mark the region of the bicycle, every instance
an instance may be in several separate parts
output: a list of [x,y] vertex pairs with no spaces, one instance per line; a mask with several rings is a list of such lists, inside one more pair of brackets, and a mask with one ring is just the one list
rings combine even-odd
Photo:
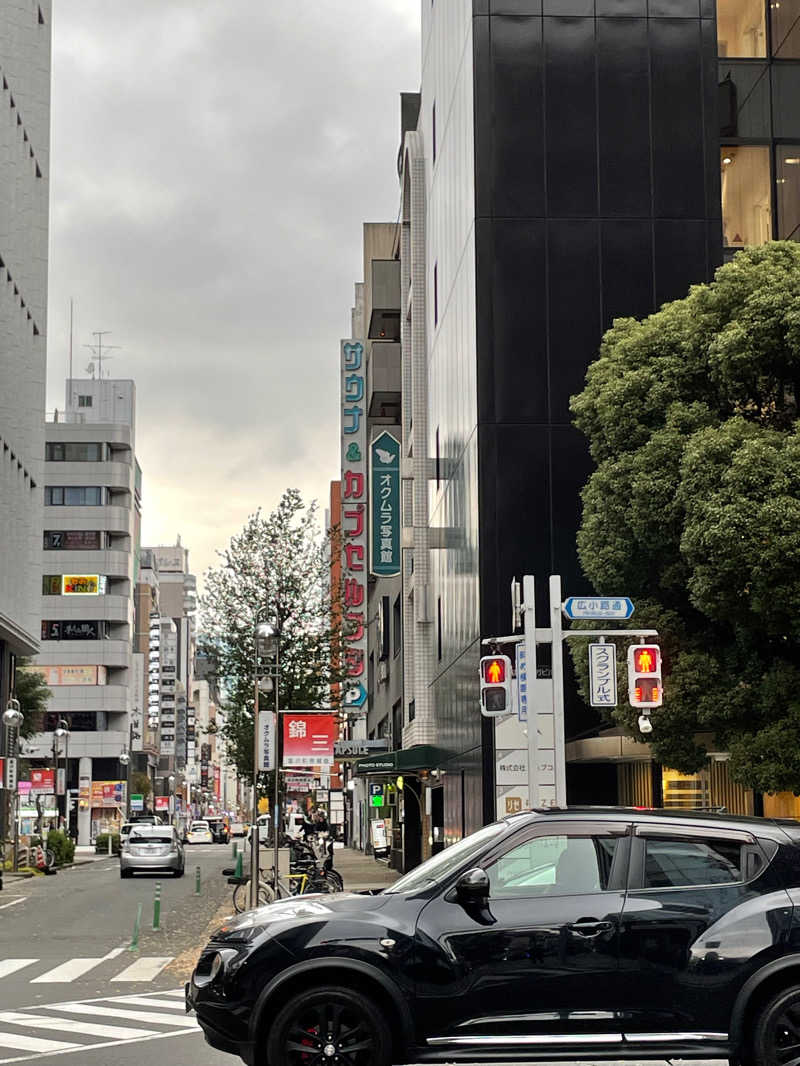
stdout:
[[[293,896],[315,893],[328,893],[338,889],[332,888],[326,874],[316,869],[291,873],[285,878],[279,875],[277,880],[278,898],[283,899]],[[275,902],[274,867],[265,872],[262,868],[259,872],[258,899],[259,905],[266,905]],[[243,877],[235,886],[233,894],[233,906],[238,914],[246,910],[250,907],[250,877]]]

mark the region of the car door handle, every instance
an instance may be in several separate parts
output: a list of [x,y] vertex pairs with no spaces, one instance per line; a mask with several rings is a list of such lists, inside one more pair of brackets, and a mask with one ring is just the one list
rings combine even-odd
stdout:
[[593,919],[580,919],[579,921],[568,926],[569,931],[586,939],[594,939],[613,928],[613,923],[609,921],[604,921]]

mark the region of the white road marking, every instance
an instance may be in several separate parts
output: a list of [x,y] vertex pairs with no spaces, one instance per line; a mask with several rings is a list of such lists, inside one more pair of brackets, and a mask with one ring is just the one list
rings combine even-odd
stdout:
[[25,967],[37,962],[39,959],[5,959],[0,961],[0,978],[7,976]]
[[[53,1056],[70,1054],[79,1051],[84,1053],[101,1049],[119,1047],[119,1041],[110,1041],[91,1044],[71,1045],[65,1045],[64,1049],[51,1052]],[[192,1035],[200,1032],[199,1026],[197,1030],[175,1030],[165,1033],[161,1033],[148,1038],[144,1038],[144,1043],[179,1036]],[[0,1059],[0,1066],[10,1066],[17,1063],[32,1061],[41,1058],[41,1055],[27,1055],[10,1058]]]
[[46,1040],[39,1038],[28,1037],[23,1035],[0,1032],[0,1047],[7,1047],[12,1049],[44,1053],[49,1052],[55,1052],[67,1049],[76,1049],[82,1046],[70,1042]]
[[150,1006],[172,1010],[185,1011],[184,1001],[185,997],[181,992],[181,1000],[175,999],[168,1000],[159,998],[151,998],[146,995],[138,996],[132,995],[125,998],[125,1005],[142,1006]]
[[[136,1021],[172,1025],[176,1024],[188,1028],[199,1027],[197,1021],[192,1017],[185,1017],[177,1018],[173,1015],[167,1015],[162,1012],[158,1013],[136,1010],[132,1011],[115,1009],[113,1015],[115,1020]],[[49,1004],[48,1009],[70,1013],[109,1017],[111,1013],[110,1008],[84,1003],[67,1003],[63,1004]],[[124,1007],[124,1001],[120,1004]]]
[[101,956],[100,958],[73,958],[38,977],[33,979],[30,983],[66,983],[74,981],[104,961]]
[[8,908],[24,902],[28,897],[17,897],[6,903],[0,905],[0,910]]
[[171,990],[158,993],[156,995],[162,996],[173,997],[177,999],[184,1000],[185,996],[185,992],[184,989],[178,989],[176,990]]
[[126,950],[126,946],[121,946],[111,950],[104,956],[104,960],[111,960],[119,956]]
[[28,1026],[35,1029],[48,1029],[78,1035],[95,1036],[120,1040],[141,1038],[154,1035],[158,1031],[100,1024],[67,1018],[56,1018],[11,1011],[0,1012],[0,1024],[9,1025]]
[[111,980],[115,982],[138,982],[151,981],[171,962],[173,957],[140,957]]

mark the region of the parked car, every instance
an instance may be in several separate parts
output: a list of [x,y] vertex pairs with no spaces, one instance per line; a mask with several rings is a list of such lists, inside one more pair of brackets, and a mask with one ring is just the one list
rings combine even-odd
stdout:
[[130,878],[136,871],[145,872],[171,872],[177,877],[183,877],[185,866],[184,848],[174,828],[167,826],[155,826],[139,824],[133,826],[122,844],[120,855],[120,878]]
[[215,843],[228,843],[230,839],[230,834],[227,821],[224,817],[208,817],[206,820]]
[[719,1058],[776,1066],[796,1062],[800,1012],[800,822],[658,811],[573,809],[518,814],[486,827],[447,848],[376,895],[349,894],[286,899],[240,915],[224,924],[205,948],[185,992],[209,1043],[255,1064],[317,1060],[376,1066],[405,1063],[618,1058]]
[[164,822],[161,817],[153,814],[143,814],[139,815],[131,815],[131,824],[148,825],[162,825]]
[[186,840],[188,844],[205,843],[214,843],[213,836],[210,828],[208,822],[204,820],[198,821],[193,822],[190,826],[186,835]]
[[121,825],[119,833],[120,841],[120,846],[122,846],[129,835],[131,830],[137,823],[133,822],[126,822]]
[[230,835],[233,837],[240,837],[245,836],[247,828],[246,824],[235,819],[230,821]]

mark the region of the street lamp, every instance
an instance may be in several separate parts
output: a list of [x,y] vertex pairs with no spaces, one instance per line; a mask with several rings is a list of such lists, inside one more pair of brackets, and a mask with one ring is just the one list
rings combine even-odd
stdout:
[[[279,635],[271,624],[262,620],[269,610],[262,608],[256,612],[254,624],[254,708],[253,797],[251,851],[251,881],[250,904],[254,910],[258,905],[259,858],[258,799],[258,784],[260,735],[259,726],[259,695],[262,688],[269,691],[264,682],[271,681],[274,676],[275,688],[274,747],[275,764],[272,768],[274,775],[273,822],[274,848],[274,879],[275,897],[278,898],[279,852],[279,777],[278,762],[279,740],[278,732],[279,722],[279,701],[278,688],[279,666]],[[274,658],[274,674],[262,675],[259,665],[259,656]]]
[[169,795],[169,818],[170,824],[174,824],[174,788],[176,779],[174,775],[170,774],[168,777]]
[[[18,732],[23,720],[19,701],[11,697],[3,714],[4,730],[5,734],[4,743],[4,750],[7,762],[6,779],[1,784],[7,786],[5,793],[9,798],[9,812],[13,819],[13,869],[16,873],[18,866],[18,832],[19,826],[17,814],[18,792],[16,777],[18,742]],[[0,864],[0,888],[2,888],[2,864]],[[6,813],[4,809],[3,824],[7,823]]]
[[68,722],[63,718],[58,721],[54,734],[53,746],[56,780],[56,798],[57,808],[60,814],[60,808],[58,780],[58,743],[56,738],[65,738],[64,785],[64,820],[66,829],[68,830],[69,810],[69,801],[67,788],[69,741],[70,731]]

